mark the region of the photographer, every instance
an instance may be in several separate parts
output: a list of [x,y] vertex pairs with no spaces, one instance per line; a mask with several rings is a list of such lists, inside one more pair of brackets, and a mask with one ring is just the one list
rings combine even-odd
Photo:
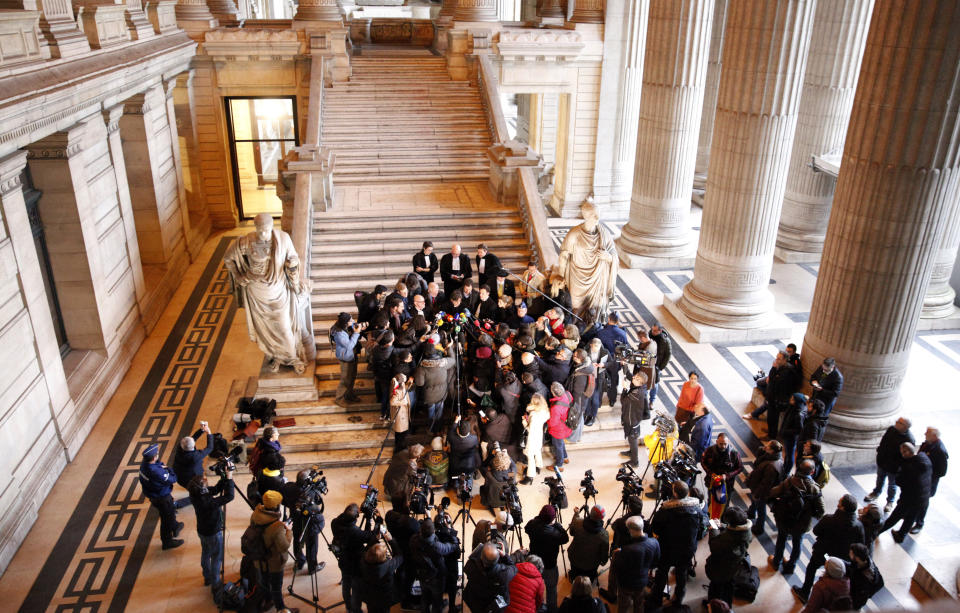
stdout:
[[412,584],[416,578],[416,566],[410,548],[411,537],[419,530],[419,522],[414,518],[410,516],[409,508],[404,504],[387,512],[385,516],[385,522],[388,531],[393,537],[393,543],[403,558],[403,563],[399,570],[398,582],[402,599],[402,608],[409,609],[414,607],[408,602]]
[[609,536],[607,530],[603,528],[604,508],[598,505],[590,509],[589,516],[585,517],[579,513],[580,508],[574,507],[574,516],[568,529],[572,539],[568,552],[571,569],[569,573],[571,579],[580,576],[586,576],[595,584],[597,580],[599,567],[607,562],[609,558]]
[[671,490],[671,499],[663,503],[653,516],[651,523],[651,530],[661,545],[661,552],[654,582],[651,591],[651,600],[658,604],[662,598],[671,566],[675,569],[676,588],[672,600],[674,604],[682,604],[689,570],[696,551],[701,528],[700,503],[696,498],[690,496],[687,484],[681,481],[674,481]]
[[[494,544],[488,543],[475,549],[470,555],[464,567],[466,582],[463,592],[463,601],[470,611],[482,612],[494,610],[504,610],[509,603],[509,584],[517,572],[514,559],[506,555]],[[518,554],[525,557],[525,550],[518,550]]]
[[383,477],[383,491],[390,497],[393,508],[409,504],[410,484],[410,479],[415,476],[418,468],[417,463],[425,448],[419,444],[414,444],[408,448],[395,453]]
[[650,405],[647,395],[646,376],[640,369],[636,369],[631,379],[630,388],[622,392],[621,399],[621,423],[625,437],[629,445],[629,451],[621,451],[620,455],[629,457],[630,465],[634,468],[639,467],[639,445],[641,426],[641,422],[650,417]]
[[357,521],[360,515],[359,505],[352,503],[345,508],[344,512],[331,521],[331,530],[333,534],[333,542],[339,549],[338,565],[341,572],[341,584],[343,600],[348,613],[361,613],[360,560],[364,549],[367,545],[376,541],[377,533],[372,530],[364,530],[357,526]]
[[666,330],[662,328],[658,322],[651,325],[649,337],[655,342],[657,349],[655,363],[656,375],[654,384],[650,388],[650,395],[649,399],[651,408],[656,400],[660,379],[660,373],[668,366],[672,353],[672,344]]
[[367,327],[367,322],[357,324],[349,313],[341,312],[330,330],[330,340],[335,350],[335,355],[340,367],[340,376],[335,398],[335,402],[338,406],[345,407],[360,402],[360,398],[355,394],[354,387],[357,373],[358,349],[361,332]]
[[654,388],[658,384],[656,368],[658,346],[655,341],[650,338],[648,332],[645,328],[641,327],[638,331],[638,339],[637,352],[646,353],[646,359],[640,367],[647,377],[647,383],[648,389]]
[[748,554],[749,545],[752,540],[751,524],[742,508],[730,507],[724,511],[721,524],[712,519],[709,537],[710,555],[705,562],[705,572],[710,581],[708,589],[707,599],[719,598],[731,606],[733,601],[734,578]]
[[421,611],[428,613],[443,613],[443,600],[447,576],[446,557],[459,551],[459,541],[454,534],[452,542],[441,542],[437,537],[435,524],[433,520],[426,518],[420,521],[419,531],[411,539],[410,548],[416,567],[421,587]]
[[[446,571],[445,586],[449,603],[455,603],[456,597],[459,588],[460,566],[460,543],[457,532],[452,525],[452,520],[446,510],[449,506],[449,502],[441,502],[440,509],[434,518],[435,533],[438,541],[443,544],[453,545],[454,549],[444,557]],[[454,610],[456,606],[452,605],[449,609]]]
[[551,613],[555,613],[557,606],[557,588],[559,577],[557,562],[561,546],[569,542],[569,536],[560,523],[556,521],[557,513],[555,507],[549,504],[542,507],[539,514],[528,522],[525,527],[525,531],[529,536],[529,549],[531,554],[539,556],[543,560],[544,569],[542,573],[543,580],[546,587],[546,600],[547,610]]
[[[214,438],[206,421],[201,423],[201,428],[194,432],[192,436],[182,438],[177,448],[172,465],[173,470],[177,476],[177,483],[182,487],[189,490],[189,484],[195,476],[204,475],[203,461],[214,449]],[[200,450],[196,449],[196,440],[205,432],[207,439],[207,444],[205,448]],[[187,504],[186,500],[182,502],[177,501],[177,508],[181,508]]]
[[308,574],[312,574],[323,568],[323,565],[318,566],[317,558],[319,546],[319,535],[325,524],[323,514],[321,494],[326,493],[326,482],[317,471],[306,469],[299,472],[295,483],[285,483],[281,492],[284,498],[284,504],[288,509],[293,522],[293,539],[295,567],[298,572],[306,564]]
[[235,485],[233,481],[233,470],[225,470],[217,484],[210,489],[206,476],[202,474],[194,476],[188,485],[191,502],[196,514],[197,531],[201,545],[201,565],[205,585],[210,585],[214,595],[218,594],[221,583],[220,572],[223,560],[223,532],[224,528],[222,508],[235,498]]
[[486,507],[493,509],[504,506],[502,494],[504,488],[516,474],[516,465],[509,455],[507,451],[495,446],[488,466],[484,470],[484,482],[480,489],[481,501]]
[[383,541],[377,542],[369,547],[364,554],[360,566],[360,590],[362,602],[367,605],[367,613],[388,613],[394,603],[398,601],[395,574],[404,562],[404,558],[398,550],[397,544],[389,531],[382,534]]
[[255,567],[260,572],[260,582],[268,588],[273,603],[278,611],[283,611],[285,607],[282,588],[283,572],[291,537],[291,529],[281,521],[281,510],[282,496],[279,492],[270,490],[262,495],[263,502],[256,507],[252,514],[249,526],[241,538],[241,544],[246,564],[241,566],[256,575],[251,566]]

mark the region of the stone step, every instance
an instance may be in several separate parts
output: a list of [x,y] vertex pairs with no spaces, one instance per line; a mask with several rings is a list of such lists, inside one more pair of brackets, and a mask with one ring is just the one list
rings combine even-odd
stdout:
[[326,230],[352,229],[373,231],[377,232],[394,228],[402,229],[409,228],[410,222],[427,221],[458,228],[480,226],[490,223],[494,223],[507,218],[518,219],[517,210],[492,205],[482,210],[456,210],[454,219],[449,210],[441,214],[429,212],[420,213],[400,212],[387,218],[373,219],[366,219],[354,212],[318,212],[314,214],[315,229]]
[[[296,425],[282,428],[281,435],[285,435],[283,446],[287,447],[287,440],[290,435],[297,434],[324,434],[336,432],[358,432],[370,430],[385,430],[385,425],[379,418],[379,406],[371,396],[371,402],[364,405],[356,405],[368,410],[349,413],[339,412],[320,412],[300,413],[295,416]],[[262,435],[262,429],[256,433],[258,437]],[[343,411],[340,407],[333,405],[331,400],[331,405]]]
[[[364,135],[375,131],[402,132],[418,131],[425,135],[462,130],[469,131],[486,129],[486,122],[485,118],[472,115],[464,115],[452,116],[441,119],[427,117],[411,118],[401,115],[394,117],[379,117],[375,120],[365,122],[357,120],[339,120],[332,118],[323,124],[322,131],[324,136],[344,133],[348,131],[362,140]],[[361,129],[367,131],[357,133]],[[403,120],[402,124],[397,122]]]
[[395,158],[418,158],[428,155],[435,155],[450,159],[456,159],[480,156],[486,159],[487,146],[483,143],[465,144],[450,142],[441,142],[426,146],[418,146],[418,144],[411,144],[406,147],[379,147],[374,151],[360,143],[354,148],[343,147],[338,145],[336,149],[336,163],[350,163],[375,157],[379,159]]
[[490,135],[484,131],[470,130],[459,134],[455,132],[439,132],[431,134],[429,139],[425,135],[409,134],[401,132],[389,133],[374,133],[358,135],[352,138],[347,135],[339,134],[331,134],[329,138],[324,138],[324,144],[332,147],[336,150],[344,143],[349,144],[348,148],[360,148],[369,147],[373,149],[372,145],[381,143],[393,146],[408,146],[414,144],[425,148],[455,144],[490,145]]
[[335,172],[336,182],[340,185],[364,185],[368,183],[394,183],[399,180],[409,183],[433,183],[437,182],[457,184],[466,181],[474,181],[485,180],[490,176],[488,172],[439,172],[437,173],[411,174],[386,174],[382,175],[374,174],[355,174],[340,176]]
[[388,160],[380,160],[366,164],[336,164],[335,175],[341,176],[361,173],[388,174],[403,174],[421,172],[483,172],[489,170],[489,162],[482,160],[470,162],[452,162],[446,163],[441,160],[436,159],[432,160],[396,160],[392,162]]
[[401,100],[408,108],[421,100],[433,100],[438,101],[460,99],[476,100],[479,95],[479,90],[473,86],[453,83],[445,84],[434,83],[395,85],[387,82],[378,83],[370,82],[368,83],[348,83],[341,87],[329,89],[324,92],[324,104],[340,102],[347,100],[389,100],[392,96],[395,101]]
[[[290,451],[284,446],[285,471],[289,479],[301,470],[308,469],[315,466],[322,470],[337,468],[350,468],[360,466],[372,466],[380,449],[380,441],[376,446],[347,449],[339,448],[333,449],[302,451]],[[379,464],[389,463],[393,450],[392,442],[388,441],[388,445],[384,445]],[[250,474],[246,465],[237,465],[237,474]],[[335,484],[328,483],[328,487],[339,487]]]
[[398,109],[396,105],[385,102],[368,106],[361,109],[353,108],[337,108],[335,113],[329,113],[329,116],[325,116],[325,121],[351,119],[360,122],[368,120],[373,116],[380,117],[385,114],[392,116],[423,117],[427,116],[436,117],[461,116],[477,113],[483,113],[482,104],[478,101],[463,102],[461,106],[452,108],[444,104],[436,104],[418,105],[414,109],[404,108]]
[[[474,228],[459,230],[451,228],[431,228],[429,232],[430,239],[434,244],[437,251],[442,242],[449,243],[468,240],[472,241],[483,242],[494,233],[500,239],[504,240],[513,238],[522,239],[526,236],[522,227],[517,224],[501,224],[492,226],[488,229]],[[347,232],[331,232],[314,230],[312,235],[324,245],[331,245],[343,248],[341,243],[356,244],[356,234]],[[382,231],[384,244],[390,244],[394,241],[414,241],[414,245],[422,243],[424,235],[424,229]],[[353,257],[346,256],[351,261],[364,261],[369,258],[373,261],[381,261],[381,257],[368,255],[368,251],[364,250]]]
[[[310,278],[319,282],[323,282],[335,280],[348,281],[354,284],[356,289],[363,289],[367,291],[378,284],[394,283],[403,275],[411,271],[411,261],[406,257],[401,261],[394,261],[378,264],[369,264],[344,266],[339,270],[329,271],[319,267],[310,266]],[[517,275],[525,267],[529,258],[528,251],[523,251],[518,255],[514,255],[501,257],[501,264]],[[434,278],[439,278],[437,273]]]
[[[281,443],[285,453],[290,452],[307,452],[331,450],[378,448],[389,431],[385,423],[376,429],[354,430],[326,432],[294,433],[284,435],[281,429]],[[389,436],[392,440],[392,432]]]

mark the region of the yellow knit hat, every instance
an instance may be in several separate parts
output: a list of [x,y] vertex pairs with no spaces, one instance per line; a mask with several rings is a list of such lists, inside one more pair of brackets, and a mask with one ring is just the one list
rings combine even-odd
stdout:
[[278,508],[282,502],[282,495],[278,492],[273,490],[269,490],[263,494],[262,498],[264,507],[273,509],[274,508]]

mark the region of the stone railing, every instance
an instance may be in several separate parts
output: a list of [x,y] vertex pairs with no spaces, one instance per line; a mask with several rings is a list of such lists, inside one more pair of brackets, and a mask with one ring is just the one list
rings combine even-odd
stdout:
[[496,143],[505,143],[509,138],[507,123],[501,105],[496,74],[491,58],[487,55],[481,55],[477,57],[479,66],[478,73],[478,83],[481,95],[481,99],[486,111],[486,115],[492,139]]

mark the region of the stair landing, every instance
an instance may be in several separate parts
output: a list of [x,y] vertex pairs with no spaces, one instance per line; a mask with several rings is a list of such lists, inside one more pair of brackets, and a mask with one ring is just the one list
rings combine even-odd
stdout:
[[[322,218],[354,217],[359,213],[375,215],[379,212],[386,216],[403,212],[413,212],[431,214],[455,213],[460,210],[487,211],[504,208],[490,192],[487,181],[471,182],[401,183],[350,184],[335,186],[336,210],[317,215]],[[423,240],[429,240],[429,231],[425,231]],[[438,250],[438,257],[444,253]]]

